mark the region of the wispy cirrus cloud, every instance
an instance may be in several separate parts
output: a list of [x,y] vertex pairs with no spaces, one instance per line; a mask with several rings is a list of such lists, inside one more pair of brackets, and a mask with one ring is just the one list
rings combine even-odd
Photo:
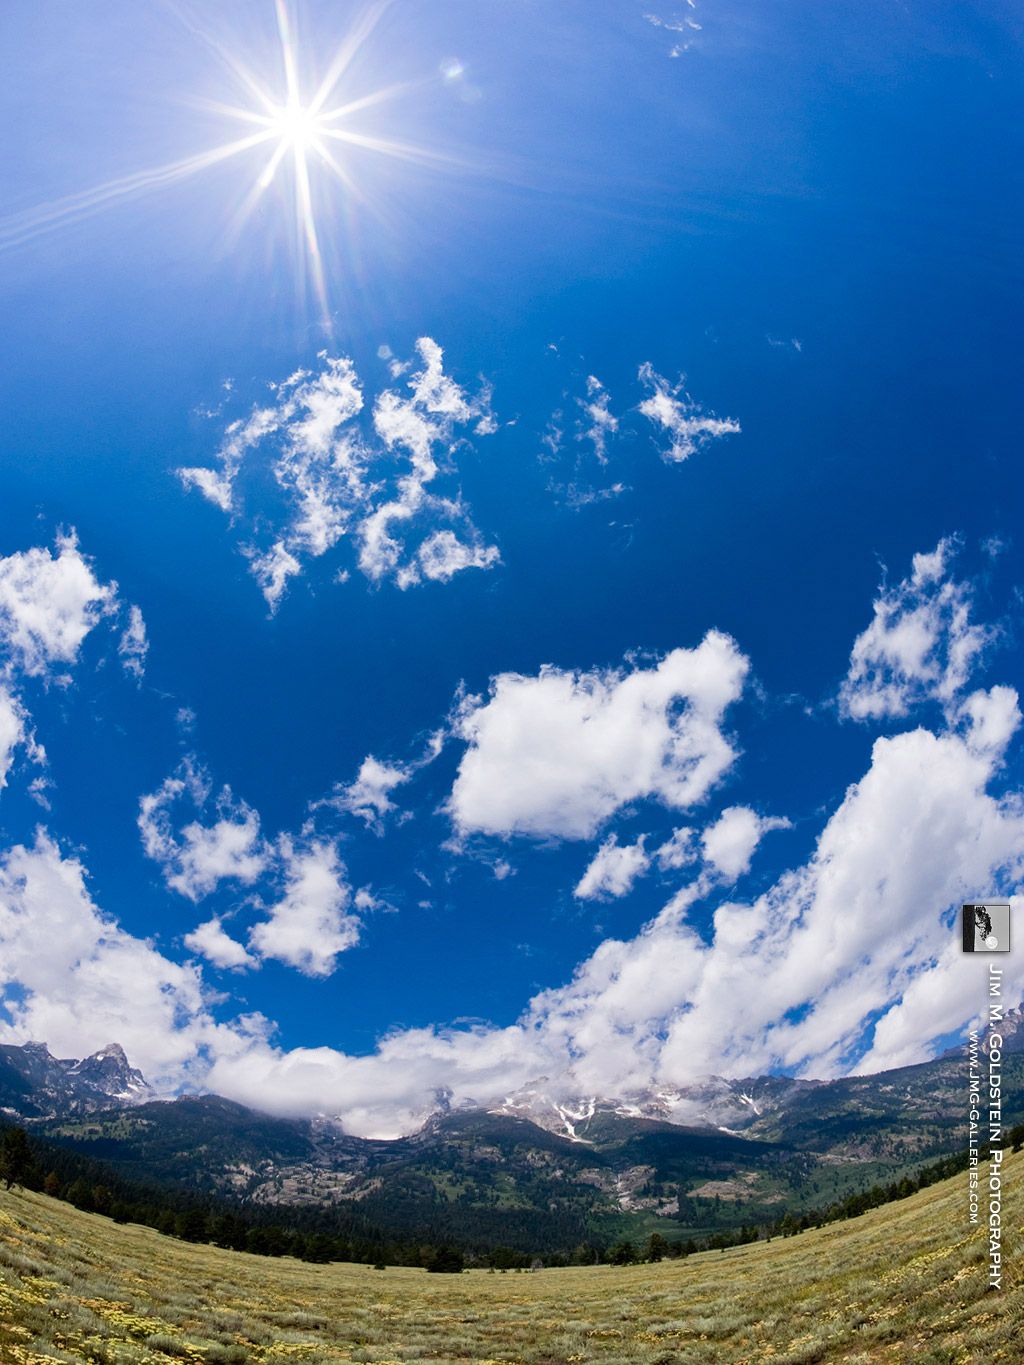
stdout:
[[682,16],[662,16],[653,12],[644,13],[643,18],[649,24],[670,34],[679,35],[672,43],[668,53],[671,58],[679,58],[693,46],[695,35],[702,30],[702,26],[694,16],[697,7],[694,0],[685,0],[690,13]]
[[356,778],[349,784],[340,783],[335,786],[333,793],[324,803],[356,816],[378,835],[383,832],[385,818],[398,808],[391,798],[391,792],[411,779],[412,768],[395,763],[384,763],[369,754],[361,765]]
[[[318,371],[301,369],[271,389],[274,400],[227,427],[213,466],[180,468],[178,477],[243,526],[242,550],[272,612],[278,608],[292,580],[302,574],[307,563],[328,553],[347,537],[354,547],[354,565],[370,582],[392,581],[403,589],[425,581],[443,582],[468,569],[489,569],[500,561],[499,549],[485,541],[454,483],[457,455],[469,435],[482,437],[496,430],[486,383],[472,396],[445,371],[442,348],[425,336],[416,342],[416,363],[391,362],[392,379],[403,381],[401,388],[384,388],[368,408],[362,384],[351,359],[320,354]],[[246,466],[259,454],[269,466],[283,505],[246,513],[241,483]],[[266,523],[272,529],[268,538],[258,529]]]
[[740,421],[711,414],[686,390],[684,376],[673,383],[659,374],[648,361],[639,365],[635,382],[643,396],[636,402],[636,391],[617,402],[603,382],[591,373],[584,378],[582,394],[568,389],[562,394],[568,405],[554,411],[540,440],[543,462],[554,465],[571,463],[571,472],[551,479],[551,490],[559,493],[570,506],[581,507],[605,501],[628,491],[621,477],[622,451],[634,445],[640,429],[652,426],[668,442],[659,444],[664,462],[679,465],[720,438],[741,433]]
[[141,610],[137,605],[131,605],[128,609],[127,623],[122,631],[118,645],[118,653],[125,671],[140,680],[144,673],[149,644],[146,626]]
[[716,438],[741,432],[740,422],[731,418],[722,419],[704,412],[698,403],[686,392],[683,378],[673,384],[657,373],[648,361],[640,366],[639,377],[642,384],[650,390],[650,395],[639,404],[638,411],[669,437],[669,445],[662,450],[663,459],[680,464]]
[[583,420],[578,424],[577,439],[589,441],[594,453],[601,464],[607,463],[607,444],[619,429],[619,420],[611,411],[610,396],[601,381],[593,375],[588,375],[586,382],[586,396],[576,400],[583,413]]

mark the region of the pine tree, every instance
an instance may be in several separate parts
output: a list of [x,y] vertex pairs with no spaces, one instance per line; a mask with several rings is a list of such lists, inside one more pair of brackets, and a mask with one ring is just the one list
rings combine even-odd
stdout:
[[0,1145],[0,1179],[4,1180],[9,1191],[14,1185],[23,1185],[31,1173],[34,1165],[33,1155],[25,1130],[19,1127],[12,1127],[5,1130]]

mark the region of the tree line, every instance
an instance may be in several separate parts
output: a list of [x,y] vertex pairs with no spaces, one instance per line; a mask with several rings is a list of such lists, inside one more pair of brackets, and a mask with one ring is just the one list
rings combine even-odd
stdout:
[[[859,1216],[868,1210],[900,1199],[966,1169],[967,1153],[959,1153],[937,1160],[911,1176],[847,1196],[820,1209],[784,1214],[778,1221],[713,1233],[704,1239],[669,1239],[657,1231],[641,1242],[622,1240],[612,1245],[584,1239],[570,1251],[533,1253],[502,1246],[481,1250],[382,1232],[349,1208],[243,1204],[221,1197],[126,1180],[101,1162],[33,1136],[16,1124],[0,1129],[0,1182],[41,1192],[120,1223],[138,1223],[186,1241],[267,1256],[289,1256],[315,1263],[350,1261],[385,1269],[388,1265],[421,1267],[436,1273],[458,1272],[470,1265],[504,1272],[555,1266],[604,1264],[621,1265],[651,1262],[798,1234],[809,1228]],[[1024,1145],[1023,1123],[1007,1134],[1015,1152]]]

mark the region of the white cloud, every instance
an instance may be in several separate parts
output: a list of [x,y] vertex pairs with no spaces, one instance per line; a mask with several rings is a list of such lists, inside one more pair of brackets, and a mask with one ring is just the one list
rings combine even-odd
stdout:
[[260,1043],[215,1062],[206,1079],[210,1089],[243,1103],[282,1114],[337,1114],[348,1132],[376,1138],[391,1138],[417,1130],[444,1100],[457,1105],[500,1098],[540,1073],[549,1058],[519,1025],[499,1030],[479,1026],[453,1030],[424,1028],[399,1031],[384,1038],[371,1056],[353,1057],[327,1047],[301,1048],[285,1051]]
[[421,544],[417,552],[419,568],[425,578],[435,581],[448,582],[457,573],[469,568],[487,569],[500,562],[500,554],[496,546],[486,546],[481,543],[465,544],[450,530],[445,529],[430,536]]
[[234,879],[247,885],[255,881],[266,866],[266,859],[260,843],[258,815],[244,804],[232,805],[229,793],[226,800],[231,812],[208,827],[193,821],[181,829],[179,846],[175,860],[176,870],[168,878],[168,885],[195,901],[208,894],[223,880]]
[[121,1042],[132,1061],[159,1085],[178,1085],[203,1071],[199,1050],[208,1047],[227,1056],[254,1043],[243,1026],[219,1027],[208,1013],[198,969],[170,961],[150,944],[126,933],[97,909],[88,892],[83,866],[74,858],[64,857],[48,834],[40,830],[32,847],[17,845],[0,857],[0,998],[11,985],[21,988],[0,1009],[0,1038],[11,1043],[44,1039],[58,1056],[80,1056],[115,1040]]
[[[395,495],[376,506],[361,522],[359,567],[373,582],[392,576],[401,589],[419,582],[425,577],[446,581],[463,568],[488,568],[500,560],[496,547],[483,545],[460,501],[434,496],[427,488],[441,473],[437,456],[451,453],[457,426],[473,423],[476,434],[489,434],[496,430],[486,389],[482,397],[472,401],[444,371],[442,347],[426,336],[415,343],[422,366],[407,379],[408,397],[387,390],[376,399],[373,415],[374,428],[388,452],[404,451],[409,460],[409,469],[398,481]],[[412,555],[407,554],[405,541],[392,532],[427,514],[456,522],[467,528],[471,544],[460,543],[449,527],[442,536],[433,532]]]
[[695,831],[689,827],[680,827],[675,829],[669,839],[655,851],[654,856],[660,871],[673,871],[695,862],[697,855],[695,847]]
[[145,622],[140,609],[137,605],[130,605],[128,621],[121,635],[118,647],[118,652],[125,670],[137,678],[142,678],[149,646]]
[[640,366],[639,375],[641,382],[651,390],[650,396],[639,404],[638,411],[670,436],[670,446],[662,452],[665,459],[672,462],[683,462],[711,441],[724,435],[740,433],[740,423],[733,419],[722,419],[704,414],[699,406],[684,390],[682,381],[674,386],[655,371],[648,361]]
[[628,893],[637,879],[645,873],[650,864],[650,856],[645,852],[643,835],[633,844],[619,845],[614,833],[603,842],[574,890],[574,896],[579,899],[609,899],[620,898]]
[[[47,755],[30,728],[30,717],[15,687],[23,676],[44,677],[66,686],[70,681],[69,668],[77,663],[85,637],[104,619],[120,613],[116,582],[101,583],[89,559],[80,552],[74,532],[58,536],[54,551],[39,546],[0,558],[0,727],[0,788],[5,787],[16,749],[23,746],[32,763],[45,764]],[[145,630],[139,610],[132,606],[119,651],[131,671],[141,671],[145,650]],[[29,786],[30,795],[46,807],[45,778],[36,778]],[[124,644],[134,630],[132,644]]]
[[250,547],[246,552],[254,575],[262,591],[271,615],[275,613],[287,589],[289,579],[300,574],[302,567],[298,560],[279,539],[263,554]]
[[[1018,883],[1024,867],[1024,803],[1018,794],[997,800],[984,791],[1000,760],[992,752],[981,756],[956,734],[919,730],[876,742],[869,772],[853,786],[827,824],[808,863],[786,874],[754,903],[721,903],[714,912],[710,944],[702,941],[686,921],[688,907],[715,884],[704,877],[631,941],[605,941],[565,987],[535,998],[524,1023],[554,1052],[546,1076],[561,1070],[563,1094],[619,1094],[648,1085],[682,1085],[707,1072],[746,1076],[782,1067],[821,1077],[844,1072],[877,1012],[893,1022],[875,1029],[875,1046],[859,1069],[925,1059],[936,1036],[960,1027],[984,1005],[984,967],[960,953],[951,916],[963,898]],[[1024,989],[1024,968],[1008,967],[1007,999]],[[917,1028],[910,1009],[927,997],[927,1027]],[[942,987],[932,991],[932,972],[942,973]]]
[[656,665],[574,673],[547,666],[535,677],[504,673],[493,680],[489,700],[472,699],[463,708],[454,728],[467,745],[447,807],[459,832],[589,838],[614,811],[632,801],[653,798],[676,810],[698,803],[731,764],[736,754],[719,726],[726,707],[740,696],[748,664],[733,641],[719,632],[710,632],[696,649],[675,649]]
[[735,881],[749,869],[753,854],[764,834],[773,830],[791,828],[790,822],[784,818],[763,818],[750,808],[735,805],[723,811],[717,821],[701,835],[704,860],[728,881]]
[[[277,1113],[341,1115],[349,1132],[383,1137],[413,1130],[445,1099],[456,1105],[490,1104],[541,1075],[554,1096],[631,1094],[648,1085],[681,1086],[708,1072],[750,1076],[777,1067],[822,1077],[847,1070],[866,1037],[871,1045],[858,1070],[923,1060],[939,1036],[962,1027],[984,1007],[986,961],[960,952],[953,914],[960,901],[998,887],[1014,892],[1024,872],[1024,802],[1019,792],[995,797],[986,790],[1003,759],[993,736],[1010,731],[1006,694],[973,702],[985,744],[971,746],[977,732],[916,730],[876,741],[868,770],[827,821],[812,856],[752,903],[718,903],[706,942],[686,920],[698,896],[714,894],[714,880],[701,878],[632,939],[604,941],[564,986],[537,994],[517,1023],[507,1028],[410,1029],[391,1033],[370,1056],[351,1057],[327,1047],[284,1050],[271,1045],[267,1021],[243,1018],[221,1026],[211,1020],[196,966],[177,966],[103,917],[88,898],[82,868],[41,835],[34,849],[14,848],[0,862],[0,983],[21,983],[24,994],[8,995],[0,1036],[12,1042],[41,1037],[66,1054],[96,1047],[116,1037],[136,1063],[167,1086],[189,1083]],[[358,934],[343,869],[333,844],[283,848],[289,871],[285,896],[252,935],[254,947],[319,974]],[[1024,966],[1004,959],[1006,999],[1024,990]],[[682,1100],[676,1118],[694,1118]]]
[[15,750],[26,741],[26,714],[18,699],[7,688],[0,684],[0,789],[6,786],[7,778],[13,763]]
[[[643,17],[651,25],[671,33],[688,34],[693,34],[701,31],[702,25],[692,17],[676,18],[665,18],[653,13],[646,13]],[[672,58],[678,58],[691,49],[695,40],[691,37],[683,41],[676,41],[669,50],[668,55]],[[689,0],[691,10],[696,8],[693,0]]]
[[1016,690],[1006,686],[996,686],[988,690],[978,690],[966,698],[957,715],[957,720],[966,727],[966,743],[975,751],[999,755],[1004,751],[1020,723],[1019,698]]
[[619,422],[610,409],[610,396],[600,381],[591,374],[587,379],[587,398],[577,400],[585,415],[586,425],[581,425],[577,438],[589,440],[599,461],[603,464],[607,461],[607,445],[610,437],[618,431]]
[[97,578],[89,561],[80,552],[73,532],[57,539],[56,554],[39,547],[0,558],[0,639],[13,666],[30,675],[43,675],[52,664],[75,664],[84,638],[103,616],[116,609],[116,583],[102,584]]
[[[301,842],[285,833],[270,841],[262,834],[259,814],[224,786],[214,799],[208,775],[189,756],[158,790],[141,798],[138,822],[145,854],[161,864],[166,886],[196,903],[228,882],[250,889],[247,904],[266,916],[248,930],[249,952],[226,932],[218,915],[192,930],[184,939],[186,946],[220,967],[249,967],[271,957],[315,977],[331,973],[338,955],[356,943],[360,929],[359,911],[385,907],[366,886],[353,893],[335,840],[316,837],[312,818],[303,829]],[[320,804],[352,811],[375,827],[393,807],[387,792],[407,775],[369,758],[363,763],[357,781]],[[192,807],[199,817],[183,823],[182,808]]]
[[[346,511],[336,498],[353,476],[359,483],[353,443],[342,429],[363,407],[362,391],[350,359],[332,358],[321,352],[322,369],[316,374],[301,368],[273,389],[276,401],[273,406],[255,407],[248,418],[230,423],[216,456],[218,468],[185,468],[177,471],[186,487],[194,487],[224,512],[233,511],[235,484],[246,456],[272,435],[284,435],[272,469],[280,485],[294,495],[298,508],[298,538],[327,547],[343,532]],[[342,474],[340,481],[330,478],[332,472]]]
[[[699,988],[670,1033],[661,1062],[662,1073],[681,1075],[695,1054],[715,1048],[717,1065],[746,1073],[778,1066],[795,1067],[805,1074],[828,1075],[842,1070],[873,1012],[891,1009],[929,962],[943,958],[955,930],[947,917],[963,898],[1019,878],[1024,837],[1024,814],[1019,797],[997,800],[984,792],[998,759],[977,755],[958,736],[918,730],[875,742],[870,771],[849,792],[825,828],[810,863],[783,878],[752,906],[725,905],[714,914],[714,944],[703,959]],[[949,1030],[958,1027],[981,1006],[980,973],[966,960],[952,970],[944,1009]],[[927,1057],[932,1033],[903,1037],[902,1044],[914,1061]],[[741,1018],[726,1002],[731,998],[745,1001]]]
[[[497,547],[485,545],[460,497],[439,495],[431,485],[452,470],[461,427],[483,436],[496,430],[487,386],[473,399],[444,371],[442,348],[427,336],[416,341],[419,369],[391,360],[392,380],[405,377],[405,392],[385,389],[372,404],[372,435],[356,425],[364,410],[363,391],[351,360],[320,355],[320,371],[299,370],[275,389],[275,405],[254,409],[247,420],[228,426],[213,469],[191,468],[177,471],[186,487],[194,487],[227,514],[240,515],[238,481],[246,458],[264,445],[270,449],[270,466],[285,503],[284,510],[262,511],[242,548],[273,613],[306,560],[324,555],[348,535],[354,540],[359,568],[372,582],[392,578],[402,589],[425,580],[446,581],[466,568],[490,568],[499,561]],[[260,540],[266,524],[273,530],[269,544]],[[338,583],[348,578],[345,572],[333,576]]]
[[307,847],[297,848],[289,838],[283,836],[280,849],[286,880],[284,894],[269,910],[269,918],[255,926],[250,934],[250,946],[264,958],[277,959],[310,976],[327,976],[334,970],[337,956],[358,942],[360,927],[358,916],[348,911],[352,898],[344,866],[332,841],[313,841]]
[[217,453],[218,469],[198,467],[178,469],[178,474],[186,488],[194,487],[224,512],[229,514],[233,509],[234,484],[243,461],[248,451],[256,447],[266,435],[277,430],[282,422],[279,413],[275,408],[254,409],[246,421],[239,420],[231,423],[226,430],[224,439]]
[[[959,951],[954,912],[961,901],[998,892],[1019,898],[1024,867],[1024,794],[1005,789],[1004,753],[1020,723],[1017,694],[997,686],[950,702],[942,730],[916,729],[875,741],[868,769],[827,820],[811,856],[751,902],[723,899],[720,876],[739,874],[771,821],[733,806],[703,834],[706,868],[635,938],[602,942],[565,985],[537,994],[512,1027],[396,1030],[363,1058],[326,1048],[280,1049],[260,1017],[214,1022],[198,963],[177,964],[103,915],[89,896],[84,869],[41,831],[33,847],[15,846],[0,857],[0,1039],[16,1042],[39,1037],[64,1054],[92,1050],[115,1038],[159,1085],[203,1087],[278,1113],[337,1113],[351,1132],[390,1137],[418,1126],[445,1096],[454,1104],[491,1104],[540,1075],[556,1096],[628,1094],[646,1085],[683,1085],[708,1071],[744,1076],[776,1068],[822,1076],[923,1060],[941,1036],[963,1027],[984,1006],[986,960]],[[739,695],[748,665],[731,640],[714,632],[695,650],[676,650],[655,664],[578,674],[548,668],[533,678],[502,674],[487,700],[467,703],[456,725],[468,745],[450,801],[466,827],[585,838],[623,804],[652,797],[673,808],[700,799],[733,758],[719,725],[725,709]],[[262,876],[284,882],[249,935],[250,954],[213,918],[186,936],[187,948],[223,966],[244,966],[259,953],[322,977],[359,938],[359,915],[380,905],[366,888],[353,892],[335,840],[262,840],[258,818],[225,790],[212,804],[208,780],[186,764],[144,803],[140,824],[149,853],[192,888],[238,876],[246,848],[261,849]],[[696,836],[685,826],[648,856],[643,844],[602,846],[676,871],[694,860]],[[373,805],[374,791],[390,806],[390,787],[366,770],[369,819],[389,813]],[[1024,991],[1024,965],[1004,959],[1006,999]],[[925,581],[942,581],[945,561],[926,556],[915,569]],[[171,817],[179,802],[192,801],[199,817],[182,831]],[[626,879],[626,867],[591,880],[610,894]],[[703,897],[711,917],[698,934],[693,909]],[[222,846],[222,821],[243,841]],[[516,786],[517,763],[531,780]]]
[[875,602],[872,622],[856,639],[839,697],[841,713],[858,720],[905,716],[913,706],[931,699],[948,706],[967,682],[993,632],[972,622],[973,590],[969,583],[956,582],[946,575],[956,551],[956,541],[947,537],[932,552],[914,555],[911,574],[892,589],[882,587]]
[[183,938],[185,946],[218,967],[235,970],[255,966],[255,960],[238,941],[230,937],[224,929],[221,920],[215,917],[199,925]]
[[409,770],[398,765],[383,763],[370,755],[362,763],[355,781],[347,785],[338,784],[328,802],[338,809],[355,815],[376,832],[383,832],[384,817],[397,808],[390,795],[393,790],[408,781],[411,775]]
[[138,823],[146,854],[162,865],[167,886],[195,902],[209,894],[225,879],[251,886],[267,868],[270,856],[261,834],[258,814],[243,802],[236,801],[225,785],[214,803],[216,818],[207,825],[194,820],[175,831],[170,812],[178,801],[187,797],[200,812],[206,808],[209,796],[209,782],[190,760],[184,761],[176,775],[167,779],[156,792],[141,797]]

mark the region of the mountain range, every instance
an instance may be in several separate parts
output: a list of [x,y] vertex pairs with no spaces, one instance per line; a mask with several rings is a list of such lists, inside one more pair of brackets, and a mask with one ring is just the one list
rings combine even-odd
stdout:
[[[418,1133],[391,1141],[355,1137],[335,1118],[278,1118],[213,1095],[158,1099],[116,1043],[82,1060],[54,1058],[43,1043],[0,1047],[0,1110],[39,1135],[102,1161],[130,1180],[176,1186],[258,1204],[352,1208],[387,1233],[450,1238],[463,1244],[568,1247],[591,1236],[645,1236],[655,1230],[682,1237],[777,1220],[915,1172],[928,1162],[966,1147],[966,1051],[959,1047],[932,1061],[872,1075],[817,1081],[765,1076],[736,1080],[709,1076],[687,1087],[609,1098],[560,1099],[542,1079],[491,1108],[437,1112]],[[1024,1012],[1015,1009],[1004,1021],[1004,1118],[1009,1125],[1024,1117]]]

